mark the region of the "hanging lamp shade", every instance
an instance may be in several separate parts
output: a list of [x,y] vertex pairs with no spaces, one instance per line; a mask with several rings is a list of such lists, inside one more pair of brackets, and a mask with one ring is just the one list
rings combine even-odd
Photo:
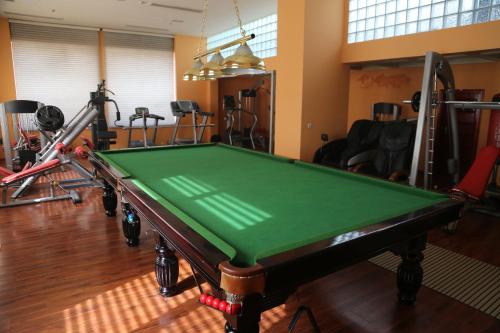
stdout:
[[184,73],[183,78],[184,81],[195,81],[199,80],[199,75],[200,71],[203,66],[203,64],[199,58],[197,59],[196,59],[191,68]]
[[222,71],[221,72],[221,67],[224,61],[224,59],[218,50],[211,58],[209,62],[202,66],[198,74],[198,78],[201,80],[214,80],[224,75]]
[[254,55],[252,51],[245,41],[235,50],[237,51],[231,56],[227,57],[224,61],[222,65],[222,72],[226,75],[233,75],[256,74],[261,74],[266,72],[266,68],[262,59]]

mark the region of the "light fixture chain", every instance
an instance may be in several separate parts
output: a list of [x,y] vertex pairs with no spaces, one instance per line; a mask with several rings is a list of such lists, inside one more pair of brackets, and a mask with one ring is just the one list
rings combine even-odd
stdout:
[[240,15],[240,13],[238,4],[238,0],[233,0],[234,7],[237,18],[238,23],[242,37],[244,37],[246,36],[246,32],[243,27]]
[[203,3],[203,11],[202,24],[200,38],[198,49],[198,53],[199,53],[206,48],[202,48],[204,40],[208,11],[208,0],[204,0]]

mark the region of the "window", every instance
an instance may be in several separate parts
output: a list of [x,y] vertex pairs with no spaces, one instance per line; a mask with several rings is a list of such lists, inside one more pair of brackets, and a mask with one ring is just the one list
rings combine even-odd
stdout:
[[[273,57],[277,55],[277,15],[274,14],[269,16],[262,18],[244,25],[243,27],[248,34],[254,34],[257,36],[248,43],[255,55],[261,58]],[[207,42],[208,49],[216,47],[241,37],[239,26],[221,33],[208,37]],[[220,53],[225,57],[232,55],[237,47],[235,46],[224,50]]]
[[[129,116],[135,113],[135,107],[147,107],[150,113],[165,117],[165,121],[161,121],[160,125],[173,123],[174,119],[170,109],[170,102],[175,99],[173,52],[173,39],[166,37],[139,35],[122,33],[106,32],[104,37],[106,65],[106,87],[116,94],[112,97],[118,104],[121,114],[121,121],[116,124],[128,126]],[[111,127],[115,120],[115,112],[108,112],[108,123]],[[143,126],[136,121],[134,125]]]
[[349,0],[348,31],[348,43],[352,43],[429,31],[492,21],[500,19],[500,0]]
[[75,116],[78,111],[88,102],[90,92],[95,89],[99,79],[98,71],[99,67],[98,54],[98,31],[43,26],[15,23],[11,23],[12,47],[17,99],[23,99],[39,101],[47,105],[53,105],[59,107],[64,113],[66,123]]

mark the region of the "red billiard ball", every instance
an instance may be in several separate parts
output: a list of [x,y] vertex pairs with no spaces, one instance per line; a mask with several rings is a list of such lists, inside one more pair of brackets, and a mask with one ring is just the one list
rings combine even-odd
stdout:
[[201,304],[205,304],[206,302],[207,294],[201,294],[199,300],[199,301]]
[[241,308],[241,304],[237,303],[236,303],[234,304],[233,304],[231,308],[231,313],[229,314],[233,315],[236,315],[240,313]]
[[207,297],[205,303],[206,305],[211,306],[212,304],[212,302],[214,298],[214,297],[210,295],[208,296]]
[[221,300],[218,298],[214,298],[212,301],[211,306],[216,309],[218,309],[219,305]]
[[228,304],[226,301],[222,300],[219,304],[219,305],[218,309],[223,312],[227,311],[226,310],[226,308]]

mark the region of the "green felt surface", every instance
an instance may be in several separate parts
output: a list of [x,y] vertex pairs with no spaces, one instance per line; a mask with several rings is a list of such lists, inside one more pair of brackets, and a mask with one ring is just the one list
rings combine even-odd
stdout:
[[168,209],[173,210],[186,223],[232,258],[232,263],[241,266],[253,265],[257,259],[301,246],[347,232],[447,200],[446,196],[337,170],[299,162],[291,163],[284,159],[222,145],[203,145],[199,146],[126,150],[105,152],[98,154],[113,166],[118,167],[142,189],[157,200]]

